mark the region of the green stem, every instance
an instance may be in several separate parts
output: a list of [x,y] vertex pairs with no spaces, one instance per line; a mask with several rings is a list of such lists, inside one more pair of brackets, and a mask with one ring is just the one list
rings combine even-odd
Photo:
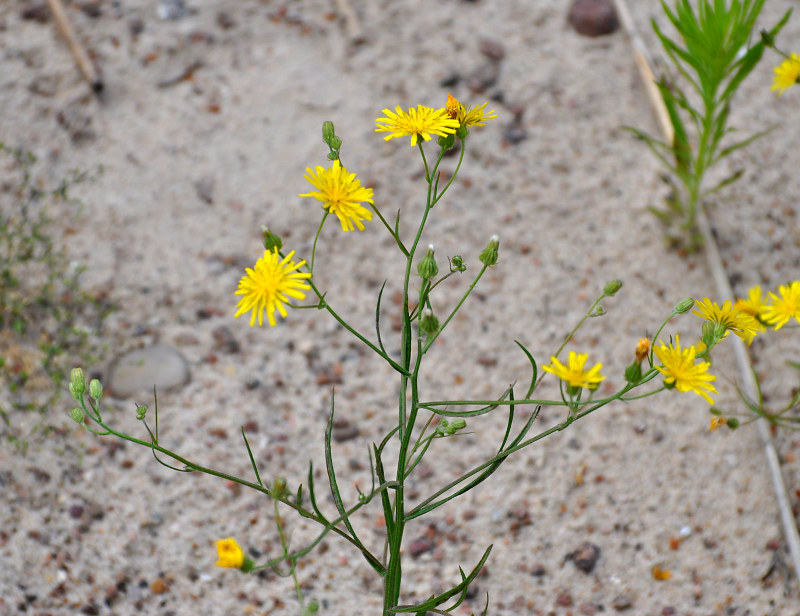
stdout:
[[301,614],[305,614],[305,606],[302,592],[296,572],[296,560],[289,558],[289,546],[285,534],[279,510],[279,500],[273,499],[275,521],[278,529],[280,542],[284,553],[284,557],[288,560],[290,569],[290,574],[293,579],[295,591],[299,601]]

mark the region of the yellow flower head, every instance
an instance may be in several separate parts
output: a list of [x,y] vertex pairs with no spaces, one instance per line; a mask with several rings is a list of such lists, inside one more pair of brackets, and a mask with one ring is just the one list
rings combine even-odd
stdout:
[[411,107],[406,113],[400,106],[396,106],[396,113],[391,111],[387,108],[382,111],[387,117],[377,118],[376,122],[378,126],[374,131],[389,133],[384,139],[388,141],[392,138],[410,136],[410,146],[416,146],[420,137],[426,141],[430,140],[432,135],[443,137],[455,133],[461,124],[456,120],[450,117],[446,108],[436,110],[419,104],[416,109]]
[[792,86],[800,81],[800,58],[796,53],[792,53],[790,57],[786,58],[781,64],[774,69],[775,74],[773,78],[773,83],[770,90],[777,90],[779,95]]
[[580,354],[570,351],[568,359],[568,366],[563,365],[555,356],[551,356],[551,365],[543,366],[543,370],[553,374],[566,383],[571,387],[580,388],[596,389],[600,382],[606,378],[599,373],[602,367],[601,363],[596,364],[589,370],[585,372],[584,368],[589,354]]
[[245,556],[240,546],[234,538],[227,538],[216,541],[216,546],[218,557],[217,566],[240,569],[245,565]]
[[716,393],[715,387],[709,383],[717,379],[707,372],[710,362],[695,363],[696,351],[694,346],[681,350],[678,335],[674,345],[667,346],[660,340],[660,347],[654,348],[654,352],[663,365],[655,367],[665,376],[665,384],[669,387],[674,387],[682,392],[694,392],[704,398],[710,405],[714,403],[708,392]]
[[715,324],[723,326],[726,330],[725,337],[728,331],[732,331],[743,340],[750,344],[757,333],[764,330],[763,326],[752,316],[733,305],[730,300],[726,300],[721,307],[707,297],[696,303],[697,308],[693,313]]
[[263,315],[265,311],[271,327],[276,324],[275,315],[276,310],[283,317],[288,316],[284,305],[292,299],[302,300],[306,295],[301,291],[312,288],[304,280],[311,278],[311,273],[296,271],[305,265],[306,261],[292,262],[294,250],[281,260],[277,247],[272,251],[265,251],[263,257],[258,259],[253,269],[246,268],[246,275],[241,278],[236,294],[243,296],[237,305],[235,317],[252,310],[250,326],[253,326],[257,316],[259,326],[263,325]]
[[757,319],[760,317],[765,307],[765,305],[762,299],[762,291],[760,286],[755,286],[748,290],[748,299],[738,298],[735,304],[735,308]]
[[338,218],[344,231],[352,231],[356,227],[360,231],[364,230],[363,220],[371,220],[373,215],[371,211],[361,205],[362,202],[373,203],[373,189],[362,187],[355,173],[349,173],[346,168],[342,166],[339,160],[335,160],[332,167],[328,169],[318,166],[312,171],[310,167],[306,169],[305,179],[318,190],[298,195],[302,197],[312,197],[323,203],[322,207],[335,214]]
[[638,341],[637,346],[635,351],[635,355],[636,361],[641,363],[648,355],[650,350],[651,342],[649,338],[643,337]]
[[780,297],[770,292],[769,295],[769,303],[763,310],[762,316],[764,320],[778,330],[786,324],[793,317],[800,323],[800,281],[794,281],[787,285],[780,285],[779,289]]

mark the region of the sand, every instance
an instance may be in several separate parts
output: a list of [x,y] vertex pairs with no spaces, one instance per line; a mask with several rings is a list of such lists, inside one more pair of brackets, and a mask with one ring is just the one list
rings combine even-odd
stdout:
[[[324,495],[323,432],[334,384],[338,416],[359,436],[335,443],[334,454],[346,502],[370,485],[368,446],[389,429],[396,412],[396,375],[321,311],[294,311],[275,328],[253,328],[233,318],[237,280],[261,253],[260,225],[269,224],[297,254],[308,255],[321,210],[296,195],[307,190],[303,170],[326,162],[320,124],[331,119],[343,141],[342,158],[374,192],[384,213],[402,212],[401,233],[409,235],[425,201],[419,156],[404,140],[383,141],[372,129],[383,107],[443,104],[448,91],[472,105],[488,100],[500,117],[473,131],[459,178],[435,211],[423,238],[441,259],[461,253],[474,270],[478,254],[494,232],[501,237],[500,261],[430,353],[425,398],[490,397],[531,377],[517,339],[544,363],[609,279],[621,278],[626,285],[577,336],[572,347],[603,363],[609,388],[618,385],[639,337],[653,333],[678,300],[715,294],[703,254],[684,256],[665,249],[657,222],[645,209],[666,195],[655,158],[621,126],[657,131],[624,32],[593,40],[579,36],[566,23],[566,3],[554,0],[493,2],[352,2],[366,40],[356,46],[335,2],[190,2],[179,19],[160,19],[158,1],[99,2],[99,16],[72,6],[68,13],[102,70],[106,91],[100,100],[89,91],[53,24],[21,19],[20,3],[0,6],[0,141],[35,152],[42,181],[53,183],[73,169],[104,171],[74,189],[84,206],[64,213],[59,233],[72,259],[86,265],[85,286],[107,290],[118,307],[97,335],[107,348],[103,362],[85,369],[105,378],[114,356],[155,342],[173,347],[186,357],[193,376],[188,386],[159,394],[161,443],[200,463],[251,478],[239,427],[244,426],[264,477],[285,476],[291,489],[305,482],[310,459]],[[623,405],[611,405],[509,460],[497,475],[464,498],[408,525],[404,603],[447,589],[494,544],[486,569],[457,614],[481,612],[488,591],[491,614],[592,614],[626,609],[631,614],[800,614],[771,486],[755,429],[709,431],[707,405],[696,395],[672,393]],[[19,413],[12,418],[23,432],[42,421],[59,429],[31,439],[26,452],[5,443],[0,450],[4,507],[0,508],[0,614],[298,614],[291,581],[271,573],[248,577],[215,567],[214,540],[232,535],[264,560],[280,552],[270,501],[219,479],[175,473],[158,465],[147,450],[89,434],[68,419],[69,399],[43,417]],[[741,89],[730,121],[746,133],[779,124],[781,128],[725,162],[719,174],[744,166],[745,177],[718,197],[710,215],[736,292],[798,278],[800,260],[797,90],[778,98],[770,91],[772,54]],[[398,352],[398,334],[391,326],[403,261],[375,220],[364,233],[344,234],[331,220],[322,233],[315,276],[333,306],[364,332],[373,332],[376,295],[385,279],[386,348]],[[322,614],[378,614],[382,588],[367,563],[344,542],[331,537],[299,564],[304,595],[320,602]],[[506,418],[492,416],[470,422],[467,436],[436,442],[412,490],[420,499],[494,452]],[[797,372],[784,365],[800,351],[796,330],[755,343],[753,352],[771,404],[780,405],[797,385]],[[722,348],[715,357],[720,409],[737,409],[733,360]],[[107,399],[104,414],[114,426],[144,438],[132,399]],[[783,433],[776,438],[793,504],[800,481],[796,436]],[[356,518],[357,529],[377,553],[381,550],[380,508],[374,505]],[[600,558],[588,575],[566,557],[587,541],[600,548]],[[660,14],[658,1],[633,2],[633,17],[650,45],[649,19]],[[434,303],[442,312],[462,295],[470,277],[443,286]],[[285,512],[293,546],[304,545],[317,531]],[[696,337],[700,320],[688,314],[669,325],[668,333]],[[766,5],[760,25],[772,25],[793,2],[776,0]],[[494,65],[480,50],[487,39],[505,52]],[[559,410],[545,410],[537,421],[541,430],[561,420]],[[497,71],[496,82],[475,95],[468,85]],[[220,327],[228,328],[240,350],[219,347]],[[796,18],[780,38],[789,49],[800,33]],[[668,580],[653,579],[653,566],[672,572]]]

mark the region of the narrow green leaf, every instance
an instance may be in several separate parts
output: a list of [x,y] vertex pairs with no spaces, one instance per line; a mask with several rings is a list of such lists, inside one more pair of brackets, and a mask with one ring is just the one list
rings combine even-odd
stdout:
[[343,503],[337,481],[336,480],[332,457],[332,448],[331,443],[334,412],[334,395],[332,392],[331,397],[331,406],[329,418],[325,432],[325,457],[327,473],[332,496],[337,509],[345,525],[351,536],[356,542],[361,543],[356,534],[350,522],[349,517]]
[[531,365],[532,369],[532,376],[529,387],[523,399],[529,399],[534,390],[536,386],[536,382],[538,377],[538,370],[536,362],[532,354],[528,351],[526,347],[519,342],[518,340],[513,341],[520,347],[523,352],[527,357]]
[[258,471],[256,463],[247,439],[244,428],[242,426],[241,431],[246,447],[251,464],[251,466],[254,472],[258,485],[263,488],[264,487]]

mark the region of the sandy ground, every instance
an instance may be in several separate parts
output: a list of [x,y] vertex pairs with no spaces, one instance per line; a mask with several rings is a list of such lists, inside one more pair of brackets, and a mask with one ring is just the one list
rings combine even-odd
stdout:
[[[565,24],[566,3],[556,0],[491,2],[353,1],[367,40],[354,47],[334,2],[191,1],[180,19],[160,20],[157,1],[99,2],[100,12],[68,11],[103,72],[107,92],[101,101],[88,92],[53,24],[21,19],[17,2],[0,6],[0,140],[36,152],[45,181],[56,181],[69,170],[103,168],[102,176],[75,189],[85,206],[63,216],[71,258],[87,265],[86,285],[108,290],[119,307],[100,334],[112,356],[156,341],[178,349],[191,364],[192,382],[160,397],[162,442],[194,460],[247,477],[250,472],[238,430],[245,425],[263,475],[304,483],[309,459],[321,470],[323,429],[332,381],[336,383],[338,415],[360,434],[335,445],[346,500],[369,483],[367,446],[391,426],[397,384],[392,373],[321,312],[295,312],[270,331],[233,319],[237,279],[260,254],[260,224],[270,224],[298,254],[309,254],[319,206],[295,195],[306,190],[304,167],[325,163],[319,125],[330,118],[344,140],[343,159],[374,191],[385,213],[403,210],[402,232],[409,233],[425,199],[418,155],[403,141],[384,142],[372,129],[383,107],[443,104],[448,91],[472,105],[491,99],[499,118],[473,134],[458,183],[436,210],[425,237],[443,255],[463,254],[472,265],[492,232],[502,236],[501,260],[431,354],[426,398],[489,397],[530,376],[516,338],[544,363],[608,279],[621,278],[626,286],[575,340],[617,385],[639,337],[654,330],[678,299],[714,295],[703,255],[684,257],[663,249],[656,221],[644,209],[665,196],[655,159],[620,126],[656,129],[623,33],[595,40],[578,36]],[[603,410],[510,460],[497,477],[460,500],[410,525],[405,536],[423,553],[408,559],[402,599],[408,603],[448,587],[493,544],[489,565],[458,614],[481,610],[488,591],[492,614],[591,614],[626,609],[629,614],[800,614],[797,585],[791,585],[772,489],[755,430],[708,432],[707,406],[696,396],[676,393]],[[214,539],[231,535],[266,559],[280,550],[269,501],[216,479],[166,471],[144,450],[88,435],[67,419],[69,399],[44,419],[61,430],[31,442],[26,453],[5,445],[0,450],[3,505],[0,509],[0,614],[297,614],[291,582],[272,573],[247,577],[215,567]],[[798,278],[800,263],[797,91],[778,98],[770,92],[772,56],[742,89],[731,122],[745,131],[780,123],[782,128],[732,159],[727,169],[747,166],[745,178],[721,196],[711,215],[736,292]],[[375,220],[364,233],[344,235],[335,223],[323,231],[317,280],[336,309],[364,331],[372,331],[376,294],[386,278],[388,299],[397,291],[402,262]],[[368,565],[343,542],[331,538],[301,563],[300,580],[325,614],[377,614],[381,588]],[[505,425],[503,417],[470,422],[470,434],[435,446],[413,491],[421,498],[492,453]],[[757,368],[774,403],[788,397],[798,378],[783,362],[800,356],[796,333],[754,345]],[[797,436],[779,435],[778,443],[794,505],[800,485]],[[733,359],[721,351],[716,358],[721,408],[735,408]],[[473,95],[467,84],[494,69],[480,50],[485,39],[504,49],[496,83]],[[116,426],[142,436],[131,399],[108,400],[106,413]],[[564,558],[587,540],[602,551],[593,572],[585,574]],[[365,540],[380,551],[379,507],[372,507],[356,520]],[[633,2],[634,18],[650,43],[649,18],[658,14],[657,1]],[[669,332],[696,337],[700,321],[689,314],[670,325]],[[795,1],[773,0],[765,6],[762,25],[770,25]],[[286,516],[294,546],[312,537],[316,530]],[[237,354],[221,350],[213,332],[224,325],[241,347]],[[461,295],[465,280],[444,287],[436,300],[442,310]],[[800,19],[783,31],[787,48],[800,38]],[[655,581],[650,570],[657,565],[673,573],[669,580]],[[42,419],[18,414],[14,419],[25,430]],[[549,410],[538,420],[542,429],[561,419]],[[107,376],[107,362],[91,369]],[[397,331],[386,346],[397,351]]]

